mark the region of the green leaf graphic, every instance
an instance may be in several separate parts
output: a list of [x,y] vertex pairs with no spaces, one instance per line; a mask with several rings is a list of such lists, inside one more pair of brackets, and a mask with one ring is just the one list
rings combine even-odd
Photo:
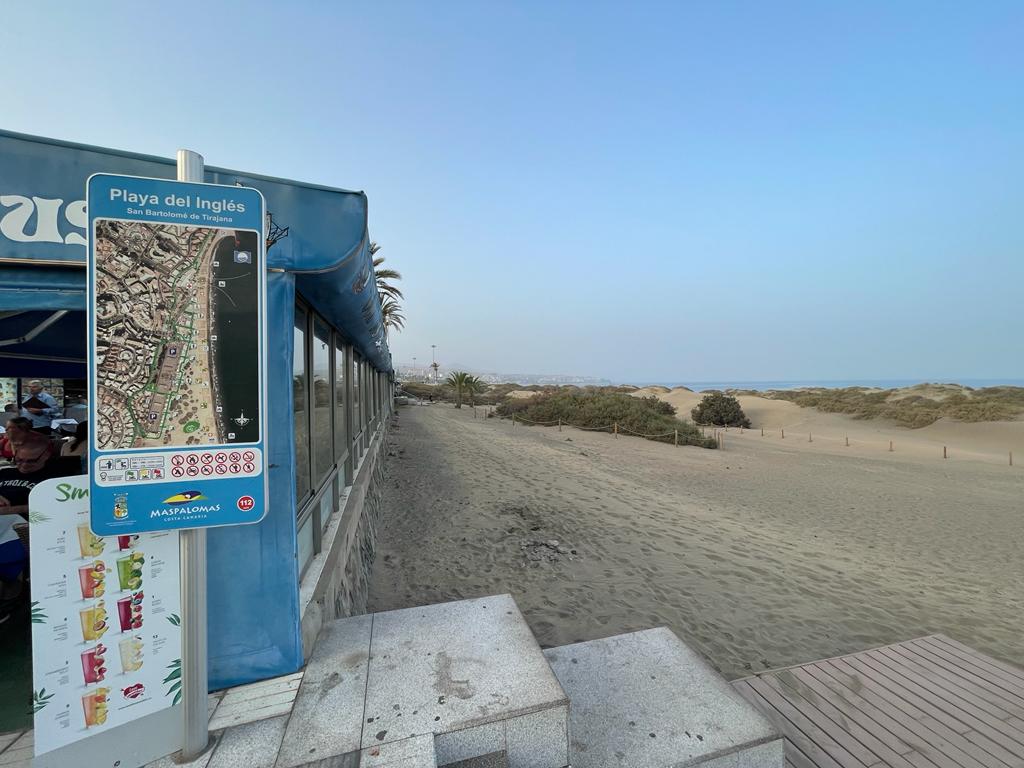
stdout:
[[181,699],[182,695],[181,686],[182,688],[181,671],[181,658],[175,660],[166,667],[171,671],[163,681],[164,684],[171,683],[164,696],[169,696],[173,694],[172,706],[177,705]]
[[36,623],[45,624],[48,617],[41,611],[43,610],[39,606],[39,601],[32,601],[31,606],[31,623]]
[[180,617],[176,614],[171,614],[166,618],[172,625],[176,626],[180,626],[181,621]]
[[50,701],[54,697],[55,693],[46,694],[45,688],[43,688],[38,691],[33,693],[33,704],[31,714],[35,714],[42,710]]

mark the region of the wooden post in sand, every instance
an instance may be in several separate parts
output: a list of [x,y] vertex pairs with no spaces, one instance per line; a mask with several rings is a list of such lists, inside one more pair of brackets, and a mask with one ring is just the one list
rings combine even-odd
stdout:
[[562,430],[562,421],[560,417],[558,419],[558,431],[561,432]]
[[943,458],[946,459],[948,458],[947,450],[947,446],[944,446],[943,449]]
[[617,439],[618,433],[618,426],[616,421],[613,426],[613,433],[615,438]]
[[513,412],[511,420],[512,427],[514,430],[515,424],[515,415]]
[[812,436],[810,432],[809,434],[808,438],[808,442],[813,442]]
[[785,437],[784,428],[782,428],[781,431],[781,438],[784,439]]
[[674,444],[677,448],[678,446],[678,429],[677,429],[675,430],[674,431]]
[[765,436],[764,435],[764,429],[762,426],[761,431],[761,437]]
[[893,452],[894,448],[893,447],[893,442],[891,439],[889,442],[889,451],[892,452]]
[[849,447],[849,439],[847,435],[845,438],[845,443],[846,447]]
[[1013,466],[1013,455],[1011,450],[1009,453],[1009,466]]

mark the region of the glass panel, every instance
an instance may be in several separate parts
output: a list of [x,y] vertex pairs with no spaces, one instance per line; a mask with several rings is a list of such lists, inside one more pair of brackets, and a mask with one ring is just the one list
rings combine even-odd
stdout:
[[304,571],[309,562],[312,558],[314,553],[313,536],[313,515],[309,515],[298,531],[298,558],[300,575]]
[[333,482],[331,489],[325,492],[321,498],[320,505],[320,510],[321,530],[325,529],[329,523],[334,510],[334,503],[337,498],[337,494]]
[[334,437],[335,449],[335,458],[339,460],[344,453],[348,444],[348,432],[345,417],[345,404],[344,400],[345,388],[345,351],[343,341],[338,337],[335,346],[335,433]]
[[332,428],[332,378],[330,355],[330,327],[318,317],[314,315],[312,349],[313,405],[313,439],[315,479],[314,487],[319,487],[323,480],[334,465],[334,458]]
[[293,385],[293,404],[296,476],[296,492],[300,505],[310,489],[309,423],[309,411],[307,401],[308,372],[306,358],[307,314],[301,307],[296,306],[294,332]]
[[357,354],[353,354],[352,409],[354,427],[352,431],[352,436],[354,440],[362,430],[362,418],[360,410],[360,372],[361,362]]
[[[366,373],[371,369],[366,360],[362,360],[362,364],[359,371],[359,391],[365,401],[370,398],[370,378]],[[365,403],[362,409],[362,427],[366,428],[370,423],[370,410]]]

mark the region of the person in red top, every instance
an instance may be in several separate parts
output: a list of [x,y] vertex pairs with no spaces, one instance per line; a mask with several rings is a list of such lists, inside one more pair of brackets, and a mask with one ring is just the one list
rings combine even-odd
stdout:
[[48,438],[32,429],[31,423],[26,417],[15,417],[8,421],[6,431],[0,439],[0,456],[9,460],[13,459],[16,449],[22,445],[35,444],[38,448],[48,442]]
[[27,555],[14,526],[28,518],[28,501],[30,492],[38,483],[51,478],[71,475],[80,473],[80,460],[74,457],[64,458],[57,456],[56,445],[44,437],[41,442],[37,440],[21,442],[15,446],[15,467],[0,468],[0,624],[4,623],[16,609],[25,605],[24,573],[28,563]]

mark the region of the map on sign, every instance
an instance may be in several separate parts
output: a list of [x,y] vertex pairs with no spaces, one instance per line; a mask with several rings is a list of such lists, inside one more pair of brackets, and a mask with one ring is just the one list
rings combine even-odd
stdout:
[[96,218],[94,232],[97,422],[95,426],[97,447],[102,450],[257,442],[260,438],[259,300],[261,291],[258,235],[254,231]]

